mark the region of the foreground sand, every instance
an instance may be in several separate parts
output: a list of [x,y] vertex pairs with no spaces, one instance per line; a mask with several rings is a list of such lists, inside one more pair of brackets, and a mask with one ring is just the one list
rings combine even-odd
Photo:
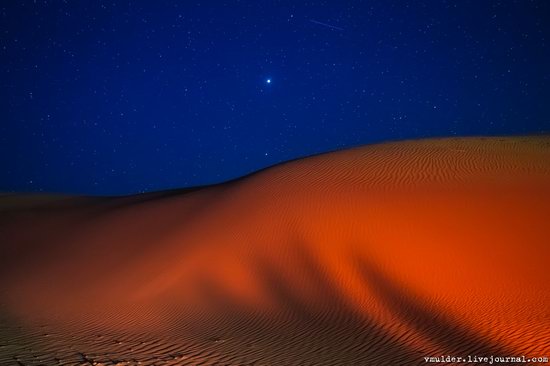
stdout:
[[350,365],[425,364],[422,357],[439,355],[550,356],[550,137],[542,137],[441,139],[380,144],[325,154],[282,164],[232,182],[204,188],[115,198],[0,196],[0,365]]

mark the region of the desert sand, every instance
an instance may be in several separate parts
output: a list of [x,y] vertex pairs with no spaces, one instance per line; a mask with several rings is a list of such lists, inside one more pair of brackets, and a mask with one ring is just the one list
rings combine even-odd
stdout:
[[80,197],[7,194],[0,196],[0,365],[384,365],[425,364],[424,356],[550,356],[550,136],[529,137],[451,138],[383,143],[323,154],[281,164],[236,180],[213,186],[121,197]]

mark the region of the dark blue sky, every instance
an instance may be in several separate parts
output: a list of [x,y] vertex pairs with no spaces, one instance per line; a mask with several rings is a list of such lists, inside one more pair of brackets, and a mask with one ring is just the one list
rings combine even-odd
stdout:
[[550,1],[319,1],[62,1],[4,1],[0,6],[0,172],[0,191],[35,191],[89,194],[121,194],[213,183],[231,179],[282,161],[340,148],[388,140],[434,136],[518,134],[550,131]]

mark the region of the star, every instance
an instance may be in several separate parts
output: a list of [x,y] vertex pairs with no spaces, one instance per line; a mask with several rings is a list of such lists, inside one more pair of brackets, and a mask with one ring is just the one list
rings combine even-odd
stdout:
[[271,78],[268,78],[266,81],[267,84],[271,84],[272,81]]

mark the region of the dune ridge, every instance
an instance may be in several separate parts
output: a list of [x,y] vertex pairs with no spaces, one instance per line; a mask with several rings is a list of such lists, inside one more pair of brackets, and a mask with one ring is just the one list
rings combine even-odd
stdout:
[[227,183],[193,189],[120,197],[58,197],[0,196],[0,365],[347,365],[425,364],[423,356],[454,355],[550,357],[550,225],[550,136],[425,139],[377,144],[323,154],[284,163]]

